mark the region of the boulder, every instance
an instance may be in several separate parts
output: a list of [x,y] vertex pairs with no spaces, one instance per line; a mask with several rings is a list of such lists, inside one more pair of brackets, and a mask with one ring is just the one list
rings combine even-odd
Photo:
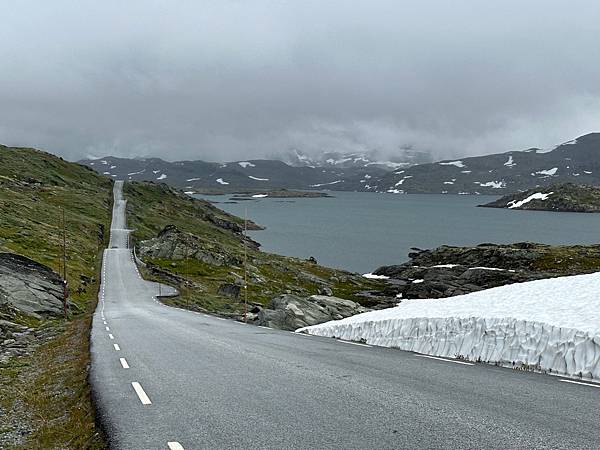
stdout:
[[286,330],[294,330],[305,326],[314,325],[332,320],[338,320],[353,315],[367,311],[368,310],[355,302],[348,300],[330,296],[320,295],[315,295],[305,298],[289,294],[283,294],[272,299],[265,309],[261,309],[258,313],[258,317],[257,321],[259,325]]
[[0,253],[0,307],[7,308],[12,308],[24,313],[38,318],[63,315],[63,285],[61,277],[50,268],[23,256],[10,253]]

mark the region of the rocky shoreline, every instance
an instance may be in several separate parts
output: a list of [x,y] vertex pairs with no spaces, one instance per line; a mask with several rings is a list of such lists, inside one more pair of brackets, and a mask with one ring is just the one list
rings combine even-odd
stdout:
[[504,285],[554,277],[590,273],[600,270],[600,245],[576,246],[555,246],[525,242],[512,244],[494,244],[486,243],[471,247],[442,246],[431,250],[414,249],[409,255],[410,260],[404,264],[378,267],[372,274],[387,280],[386,295],[393,295],[400,300],[409,299],[442,298],[465,294]]

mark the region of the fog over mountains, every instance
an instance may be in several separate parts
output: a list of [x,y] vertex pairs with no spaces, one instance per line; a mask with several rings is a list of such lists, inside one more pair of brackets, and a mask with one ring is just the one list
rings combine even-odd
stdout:
[[584,184],[600,184],[600,133],[590,133],[547,150],[533,148],[475,157],[470,157],[419,164],[415,162],[428,155],[409,153],[404,162],[375,161],[364,154],[323,154],[320,159],[312,159],[296,151],[294,165],[277,160],[254,160],[227,162],[185,161],[168,162],[157,158],[143,158],[131,159],[109,156],[102,158],[84,160],[80,162],[109,177],[128,180],[148,180],[167,183],[190,192],[232,192],[242,190],[263,191],[280,188],[401,193],[484,194],[500,195],[558,182],[570,182]]

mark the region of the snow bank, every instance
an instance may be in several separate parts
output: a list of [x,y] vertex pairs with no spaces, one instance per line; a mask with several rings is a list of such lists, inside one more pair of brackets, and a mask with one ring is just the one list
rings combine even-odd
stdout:
[[533,200],[546,200],[549,196],[553,194],[553,192],[545,193],[537,192],[539,193],[535,193],[524,199],[519,201],[511,201],[507,203],[507,205],[509,209],[518,208],[528,203]]
[[333,337],[354,341],[363,340],[371,344],[445,357],[460,357],[492,363],[524,365],[563,374],[600,378],[600,273],[541,280],[504,286],[446,299],[406,300],[397,307],[370,312],[297,330],[315,335]]

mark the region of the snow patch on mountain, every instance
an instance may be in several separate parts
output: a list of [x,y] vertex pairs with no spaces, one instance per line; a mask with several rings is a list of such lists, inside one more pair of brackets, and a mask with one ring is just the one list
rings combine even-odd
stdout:
[[552,176],[556,174],[559,168],[555,167],[554,168],[546,170],[543,170],[535,172],[536,175],[548,176]]
[[453,166],[461,168],[466,167],[462,160],[458,160],[456,161],[444,162],[440,162],[437,164],[442,165],[449,166]]
[[253,180],[260,181],[269,181],[269,179],[267,178],[262,178],[251,176],[249,176],[247,177]]
[[155,178],[158,180],[162,180],[167,178],[167,175],[163,173],[163,175],[162,173],[159,177]]
[[545,193],[537,192],[539,193],[535,193],[524,199],[519,201],[511,201],[507,203],[508,208],[510,209],[519,208],[525,204],[529,203],[533,200],[546,200],[549,196],[553,194],[553,192]]
[[222,185],[227,185],[230,183],[225,181],[221,178],[217,178],[219,179],[216,179],[216,182]]
[[310,185],[310,187],[318,187],[323,186],[332,185],[336,184],[341,183],[344,181],[342,180],[337,180],[335,181],[326,183],[316,184]]
[[473,183],[477,184],[482,187],[490,187],[494,189],[501,189],[506,187],[506,182],[503,180],[499,181],[495,181],[481,182],[475,182]]
[[250,162],[245,161],[241,162],[238,162],[238,166],[239,165],[243,168],[252,167],[256,167],[255,164],[254,164]]

